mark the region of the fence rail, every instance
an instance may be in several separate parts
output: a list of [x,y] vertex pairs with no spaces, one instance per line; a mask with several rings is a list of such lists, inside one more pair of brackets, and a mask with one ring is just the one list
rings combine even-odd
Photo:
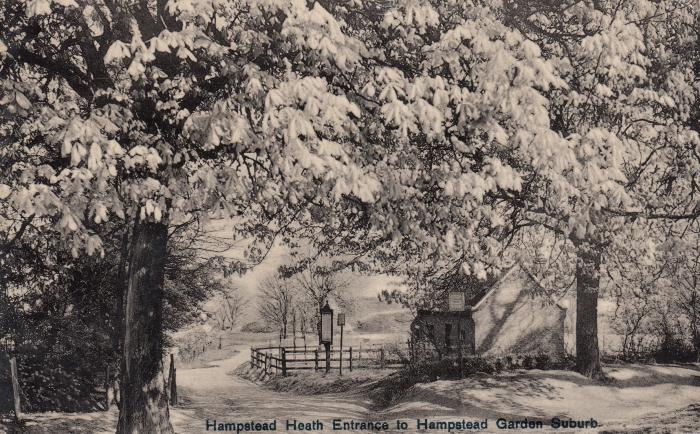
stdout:
[[[283,347],[267,347],[251,348],[251,365],[268,373],[280,373],[285,377],[290,370],[312,370],[316,371],[325,369],[326,357],[324,349],[292,347]],[[407,361],[395,354],[395,351],[389,351],[383,348],[356,348],[351,347],[342,350],[332,349],[330,353],[330,369],[339,369],[342,360],[342,367],[351,371],[359,368],[380,369],[395,369],[404,366]]]

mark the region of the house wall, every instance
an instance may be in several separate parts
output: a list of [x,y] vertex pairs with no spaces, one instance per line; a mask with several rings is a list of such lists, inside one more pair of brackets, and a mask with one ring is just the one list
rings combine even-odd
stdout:
[[[442,312],[435,312],[419,313],[418,317],[414,320],[411,326],[412,338],[415,342],[420,342],[425,345],[434,346],[436,350],[442,353],[448,353],[457,349],[460,345],[469,352],[473,352],[474,344],[474,323],[467,311],[461,314]],[[449,343],[450,347],[445,346],[447,343],[446,324],[450,325]],[[461,343],[459,333],[461,327],[462,333]]]
[[475,323],[475,340],[476,352],[480,354],[493,355],[516,353],[527,353],[534,354],[543,352],[559,358],[565,354],[564,339],[564,327],[566,316],[566,310],[553,303],[551,299],[545,296],[536,294],[537,285],[526,273],[517,268],[505,275],[471,312]]

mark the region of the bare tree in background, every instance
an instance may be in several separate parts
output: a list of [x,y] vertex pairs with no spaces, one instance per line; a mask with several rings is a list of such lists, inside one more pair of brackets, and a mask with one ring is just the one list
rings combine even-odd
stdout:
[[349,310],[351,307],[351,302],[344,298],[343,291],[348,288],[350,283],[348,279],[341,277],[339,273],[335,271],[329,271],[319,266],[311,265],[294,278],[296,284],[307,299],[315,306],[313,314],[317,325],[317,331],[320,338],[320,308],[328,302],[331,296],[343,310]]
[[234,287],[223,293],[221,303],[215,314],[216,321],[219,328],[221,330],[233,329],[237,323],[243,310],[247,306],[248,302],[240,293],[238,289]]
[[287,329],[292,315],[293,299],[293,287],[290,282],[276,276],[270,277],[260,282],[258,289],[259,297],[258,310],[260,315],[267,323],[276,327],[279,331],[282,339],[287,339]]
[[292,307],[291,321],[292,329],[293,343],[293,347],[296,348],[297,329],[298,319],[298,311],[296,307]]
[[[675,256],[669,275],[670,283],[669,287],[675,289],[672,299],[677,309],[678,314],[676,318],[680,317],[683,324],[679,329],[687,334],[694,351],[696,361],[700,361],[700,230],[696,227],[677,242],[686,244],[686,249],[682,250],[676,246],[669,248]],[[683,255],[683,251],[692,253]]]
[[301,334],[304,347],[307,347],[307,332],[313,328],[314,321],[317,310],[315,303],[311,303],[307,298],[300,294],[295,301],[294,305],[294,309],[296,317],[296,328]]

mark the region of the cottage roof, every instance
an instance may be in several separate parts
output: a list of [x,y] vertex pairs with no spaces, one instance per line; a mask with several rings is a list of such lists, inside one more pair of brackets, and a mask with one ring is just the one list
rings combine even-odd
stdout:
[[566,310],[564,306],[550,295],[539,283],[537,279],[524,267],[517,263],[505,271],[501,276],[497,277],[490,276],[485,280],[481,280],[472,275],[465,275],[458,271],[451,272],[443,275],[435,279],[432,283],[433,290],[432,292],[434,300],[444,300],[431,309],[421,309],[424,315],[431,312],[447,312],[447,301],[448,293],[454,291],[463,291],[466,295],[465,299],[466,309],[473,311],[478,310],[483,305],[484,301],[492,296],[504,281],[517,272],[523,273],[524,277],[532,282],[537,287],[537,293],[546,298],[561,309]]
[[457,290],[465,293],[465,302],[466,306],[472,306],[478,302],[487,292],[496,279],[492,278],[485,280],[481,280],[472,275],[465,275],[458,270],[444,274],[431,282],[432,290],[431,292],[433,300],[443,300],[439,303],[444,305],[442,309],[435,309],[438,311],[446,309],[447,305],[448,294],[453,291]]
[[484,303],[487,299],[493,295],[501,285],[501,283],[505,281],[517,272],[520,272],[537,287],[540,294],[562,310],[566,310],[566,307],[563,306],[549,294],[544,289],[530,272],[519,264],[516,264],[510,267],[499,279],[495,281],[477,302],[473,304],[471,310],[474,311],[478,310]]

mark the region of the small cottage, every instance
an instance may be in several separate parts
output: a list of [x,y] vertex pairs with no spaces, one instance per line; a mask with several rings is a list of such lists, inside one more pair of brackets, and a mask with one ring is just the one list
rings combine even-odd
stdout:
[[422,349],[429,346],[440,355],[446,355],[454,352],[460,347],[465,353],[489,355],[514,354],[533,354],[543,352],[557,358],[565,355],[564,336],[566,309],[551,298],[529,272],[517,265],[512,267],[497,280],[487,282],[480,288],[475,288],[471,282],[467,288],[453,287],[450,292],[464,291],[466,303],[464,311],[451,311],[447,309],[423,310],[419,311],[411,326],[412,342]]
[[416,319],[411,323],[412,341],[415,345],[414,350],[422,352],[430,350],[436,351],[441,356],[457,352],[461,348],[463,353],[473,354],[475,350],[474,323],[469,310],[459,311],[437,311],[419,310]]

